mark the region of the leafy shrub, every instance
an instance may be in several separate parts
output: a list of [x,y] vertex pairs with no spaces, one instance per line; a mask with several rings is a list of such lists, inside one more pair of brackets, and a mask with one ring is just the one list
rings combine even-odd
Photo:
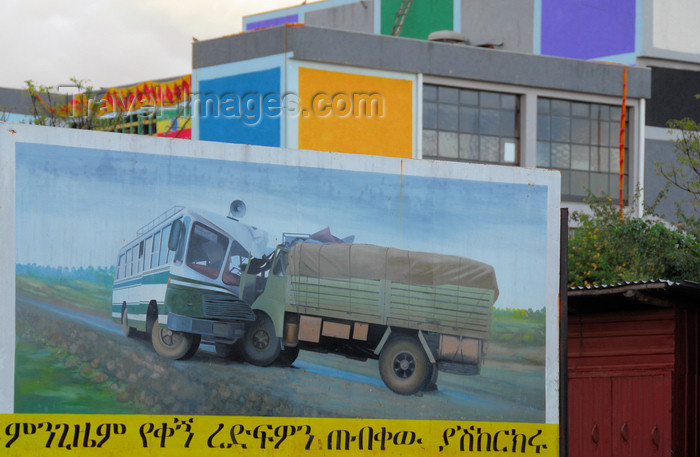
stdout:
[[608,196],[597,197],[590,195],[587,202],[590,206],[590,211],[577,211],[571,214],[572,228],[570,232],[568,257],[569,269],[568,281],[570,286],[579,286],[613,284],[621,282],[663,279],[675,281],[686,280],[700,281],[700,241],[697,232],[683,230],[679,227],[670,226],[659,220],[639,218],[626,214],[621,219],[619,209]]

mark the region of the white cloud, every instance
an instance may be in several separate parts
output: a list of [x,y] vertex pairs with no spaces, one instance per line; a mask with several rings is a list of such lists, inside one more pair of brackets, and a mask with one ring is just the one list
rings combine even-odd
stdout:
[[58,2],[47,0],[3,0],[0,4],[0,40],[4,45],[3,56],[0,62],[0,87],[25,88],[24,81],[30,79],[40,84],[55,85],[68,82],[71,77],[88,80],[95,87],[106,87],[191,73],[191,38],[208,39],[240,32],[243,16],[301,4],[300,0],[210,0],[206,2],[175,2],[168,0],[65,0]]

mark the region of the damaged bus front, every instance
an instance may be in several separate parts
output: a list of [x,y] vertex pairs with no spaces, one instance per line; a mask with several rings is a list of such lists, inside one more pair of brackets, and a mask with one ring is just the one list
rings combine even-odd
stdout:
[[232,204],[232,213],[227,217],[215,213],[177,206],[170,209],[139,229],[136,238],[121,249],[118,256],[113,290],[112,315],[114,320],[121,323],[125,335],[129,336],[136,330],[149,332],[156,353],[166,358],[179,359],[191,357],[196,351],[201,341],[219,344],[231,344],[244,335],[245,323],[256,319],[249,303],[241,299],[240,274],[251,258],[264,256],[267,234],[263,231],[240,222],[236,216],[240,216],[243,207]]

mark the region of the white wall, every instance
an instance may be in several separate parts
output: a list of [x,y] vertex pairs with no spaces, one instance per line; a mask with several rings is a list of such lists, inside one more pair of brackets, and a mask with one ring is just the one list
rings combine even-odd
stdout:
[[699,25],[700,15],[700,0],[653,0],[653,20],[652,31],[653,35],[652,42],[653,47],[659,50],[696,54],[700,54],[700,29]]

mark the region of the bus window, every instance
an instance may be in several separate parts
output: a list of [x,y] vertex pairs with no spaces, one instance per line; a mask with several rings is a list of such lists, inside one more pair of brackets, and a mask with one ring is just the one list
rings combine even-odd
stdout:
[[151,255],[153,242],[153,237],[149,236],[145,241],[144,247],[143,262],[143,271],[149,270],[150,268]]
[[[185,234],[188,233],[191,223],[191,219],[188,215],[178,220],[182,222],[178,224],[177,232],[175,233],[178,237],[177,249],[174,251],[169,251],[168,260],[170,262],[174,262],[177,266],[183,263],[185,252]],[[171,237],[176,229],[175,225],[177,221],[173,221],[171,228],[171,233],[169,234],[169,238]],[[170,240],[168,240],[168,247],[170,243]]]
[[124,278],[125,274],[125,267],[126,255],[124,254],[120,254],[116,271],[116,279],[120,279]]
[[125,273],[124,277],[129,277],[131,274],[131,251],[130,249],[126,251],[125,269]]
[[223,282],[228,285],[236,286],[240,285],[240,276],[242,271],[245,266],[244,264],[248,261],[248,253],[235,239],[232,244],[227,263],[222,278]]
[[138,255],[136,263],[136,272],[137,274],[141,272],[142,270],[143,265],[144,249],[144,241],[142,240],[138,245]]
[[161,239],[160,248],[160,252],[159,265],[165,265],[168,261],[168,257],[169,251],[167,245],[171,227],[170,224],[163,229]]
[[154,268],[158,266],[159,253],[160,245],[160,236],[161,232],[160,231],[154,234],[153,244],[153,248],[150,261],[150,268]]
[[133,275],[137,274],[137,270],[138,252],[138,246],[134,246],[131,250],[131,269],[130,274]]
[[187,251],[186,264],[194,270],[212,279],[218,278],[226,253],[228,246],[228,238],[225,236],[199,223],[195,223],[192,230]]

